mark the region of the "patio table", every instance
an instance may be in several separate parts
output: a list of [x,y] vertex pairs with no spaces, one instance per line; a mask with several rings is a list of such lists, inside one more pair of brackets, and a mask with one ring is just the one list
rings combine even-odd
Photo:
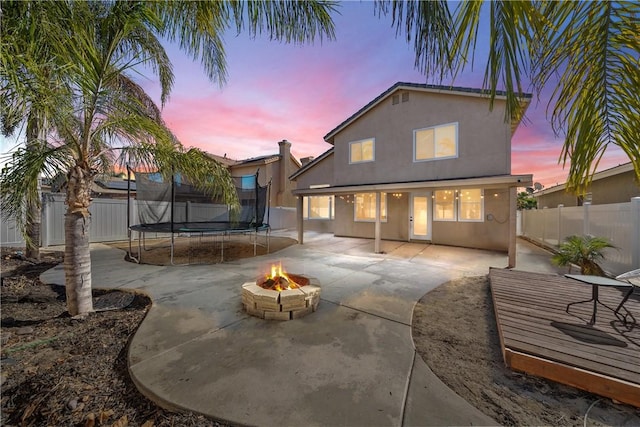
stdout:
[[599,304],[610,310],[618,317],[618,311],[620,307],[619,305],[617,310],[610,307],[599,300],[599,286],[622,288],[629,288],[627,295],[627,299],[633,290],[633,286],[632,284],[605,277],[586,275],[580,275],[566,274],[565,277],[578,281],[580,283],[587,284],[592,286],[592,295],[591,299],[569,303],[566,308],[566,312],[569,313],[569,306],[576,304],[585,303],[593,301],[593,312],[591,320],[589,324],[595,324],[597,311],[597,305]]

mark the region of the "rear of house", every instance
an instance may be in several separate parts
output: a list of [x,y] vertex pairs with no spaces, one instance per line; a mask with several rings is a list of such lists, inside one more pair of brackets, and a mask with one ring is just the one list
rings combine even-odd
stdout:
[[[397,83],[346,120],[326,135],[324,140],[334,146],[292,175],[297,188],[293,193],[298,196],[299,239],[304,229],[333,232],[336,236],[345,236],[407,241],[427,241],[432,243],[515,252],[515,216],[516,188],[531,185],[531,175],[511,175],[511,136],[518,124],[505,122],[505,104],[503,95],[498,97],[491,112],[487,98],[479,90],[418,84]],[[528,104],[530,95],[522,100]]]

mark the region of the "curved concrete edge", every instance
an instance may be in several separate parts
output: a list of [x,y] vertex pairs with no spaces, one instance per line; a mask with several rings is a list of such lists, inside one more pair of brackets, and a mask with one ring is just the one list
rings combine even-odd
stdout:
[[[403,426],[428,426],[461,425],[495,426],[500,424],[473,406],[444,383],[440,379],[432,370],[417,351],[413,334],[413,321],[415,309],[422,297],[413,303],[410,334],[414,353],[414,360],[410,374],[404,409]],[[449,282],[445,281],[438,285],[428,293]]]
[[494,426],[500,424],[470,404],[452,390],[436,376],[419,354],[415,353],[415,357],[409,386],[407,394],[403,423],[404,426],[432,426],[455,425],[473,425]]
[[[135,354],[140,352],[140,339],[145,330],[149,328],[149,324],[154,322],[154,317],[167,317],[161,313],[166,308],[155,303],[149,294],[142,292],[141,293],[148,296],[152,302],[151,306],[127,345],[127,370],[130,378],[136,388],[143,396],[162,408],[171,411],[181,413],[189,412],[198,414],[210,419],[229,424],[240,425],[236,422],[218,417],[213,416],[210,414],[201,412],[189,407],[178,404],[147,387],[146,382],[139,379],[135,372],[135,365],[140,362]],[[170,312],[178,312],[181,310],[175,309],[169,309]],[[207,329],[201,333],[203,334],[207,333],[211,330]]]

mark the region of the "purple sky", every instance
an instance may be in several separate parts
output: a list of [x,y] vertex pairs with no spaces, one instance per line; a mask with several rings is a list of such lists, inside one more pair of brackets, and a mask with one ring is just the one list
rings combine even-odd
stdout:
[[[177,79],[169,101],[163,111],[165,121],[186,147],[195,146],[215,154],[241,159],[278,152],[277,142],[285,138],[292,143],[292,152],[297,157],[316,156],[330,148],[322,137],[348,117],[398,81],[437,84],[441,82],[429,80],[414,68],[414,53],[402,34],[397,39],[389,17],[378,18],[374,14],[374,4],[369,2],[345,2],[340,7],[341,15],[335,15],[336,40],[300,46],[269,41],[266,37],[251,39],[244,34],[237,36],[234,30],[225,35],[228,67],[228,83],[222,87],[208,81],[199,63],[194,63],[174,46],[167,45]],[[520,125],[512,140],[512,174],[534,174],[534,179],[547,187],[565,181],[567,173],[558,162],[563,139],[554,137],[551,126],[544,116],[548,99],[533,99],[527,113],[528,123]],[[457,78],[454,85],[481,88],[484,71],[484,54],[487,41],[479,40],[476,55],[476,66]],[[597,170],[601,170],[629,161],[621,151],[609,149]],[[159,103],[158,86],[155,77],[139,80]],[[6,152],[11,144],[5,138],[0,143],[0,151]]]

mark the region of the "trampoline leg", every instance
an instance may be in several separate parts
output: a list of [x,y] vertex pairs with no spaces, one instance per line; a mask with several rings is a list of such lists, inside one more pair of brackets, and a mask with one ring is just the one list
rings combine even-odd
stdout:
[[171,236],[170,255],[170,263],[171,265],[175,265],[174,262],[174,234],[172,231]]

